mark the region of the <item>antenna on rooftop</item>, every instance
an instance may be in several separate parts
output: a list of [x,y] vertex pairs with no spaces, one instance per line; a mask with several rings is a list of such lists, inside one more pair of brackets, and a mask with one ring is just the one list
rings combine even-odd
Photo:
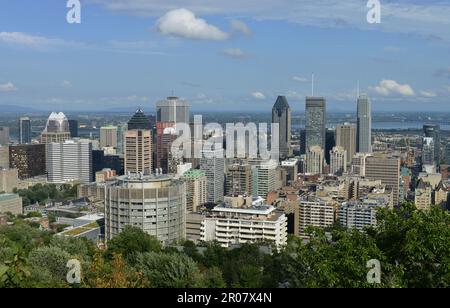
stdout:
[[359,98],[360,94],[360,83],[358,79],[357,84],[357,98]]
[[314,73],[312,73],[312,97],[314,97],[314,80],[315,82],[314,77]]

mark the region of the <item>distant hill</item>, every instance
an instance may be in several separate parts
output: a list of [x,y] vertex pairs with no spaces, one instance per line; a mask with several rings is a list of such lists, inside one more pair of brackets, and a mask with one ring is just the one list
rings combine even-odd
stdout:
[[42,110],[34,109],[34,108],[18,106],[10,105],[0,105],[0,114],[9,113],[20,113],[18,114],[31,113],[42,112]]

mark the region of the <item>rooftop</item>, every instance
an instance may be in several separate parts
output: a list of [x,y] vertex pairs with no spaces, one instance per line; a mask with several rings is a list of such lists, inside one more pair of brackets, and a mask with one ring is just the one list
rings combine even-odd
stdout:
[[19,195],[15,194],[0,194],[0,202],[4,201],[8,201],[13,200],[19,198]]

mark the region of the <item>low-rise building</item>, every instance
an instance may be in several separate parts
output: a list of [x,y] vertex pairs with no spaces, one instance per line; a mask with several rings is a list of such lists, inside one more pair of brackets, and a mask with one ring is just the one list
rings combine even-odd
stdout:
[[19,195],[15,194],[0,194],[0,213],[12,213],[10,214],[16,215],[23,214],[22,199]]

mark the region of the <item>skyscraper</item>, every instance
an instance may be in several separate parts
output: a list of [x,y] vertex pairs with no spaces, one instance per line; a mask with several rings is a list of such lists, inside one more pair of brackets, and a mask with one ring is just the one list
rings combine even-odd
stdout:
[[132,173],[142,173],[145,175],[150,175],[152,172],[152,134],[150,130],[127,130],[124,135],[124,168],[125,174]]
[[423,126],[423,129],[425,137],[429,138],[433,138],[434,144],[434,162],[438,167],[440,164],[440,138],[441,140],[440,126],[438,125],[432,125],[428,124]]
[[323,172],[324,160],[324,150],[319,146],[311,146],[308,151],[307,149],[306,158],[306,173],[311,174],[322,174]]
[[9,127],[0,127],[0,145],[9,145],[10,141]]
[[431,137],[425,137],[423,138],[422,147],[422,165],[430,165],[434,166],[436,162],[435,161],[435,146],[434,139]]
[[217,150],[202,150],[202,157],[200,163],[200,168],[205,174],[207,178],[207,201],[211,203],[218,203],[219,201],[223,201],[224,196],[225,166],[225,160],[223,157],[223,149]]
[[326,102],[325,98],[321,97],[306,97],[306,128],[305,137],[306,141],[305,148],[306,153],[310,147],[319,146],[322,150],[326,150],[326,143],[325,139],[326,129]]
[[399,202],[400,171],[400,158],[380,154],[366,158],[365,173],[366,178],[372,180],[381,180],[382,184],[386,185],[386,187],[392,189],[393,193],[393,200],[394,206],[397,206]]
[[19,143],[22,144],[27,144],[31,143],[32,138],[31,121],[29,117],[21,117],[19,120]]
[[291,110],[287,100],[285,96],[279,96],[276,101],[275,105],[273,106],[272,113],[272,123],[279,124],[279,143],[280,159],[284,159],[292,155],[291,140]]
[[352,159],[356,152],[356,126],[351,124],[345,123],[346,124],[336,126],[336,145],[341,147],[348,153],[346,158],[347,164],[351,163]]
[[347,155],[346,151],[343,147],[339,146],[335,146],[330,153],[330,173],[333,174],[337,175],[341,175],[347,171]]
[[61,111],[60,113],[52,112],[49,117],[47,121],[46,126],[40,137],[40,143],[45,144],[56,142],[56,143],[63,142],[71,138],[69,128],[69,123],[66,116]]
[[108,147],[117,148],[117,143],[118,132],[117,134],[118,128],[115,126],[106,126],[100,128],[100,148]]
[[169,97],[165,100],[159,101],[156,104],[156,121],[160,122],[186,123],[188,126],[190,122],[189,105],[187,101],[182,100],[177,97]]
[[253,186],[252,190],[255,197],[261,197],[266,198],[269,192],[273,191],[279,188],[277,184],[277,180],[278,172],[277,170],[278,166],[278,162],[274,160],[265,161],[261,160],[250,160],[249,162],[252,166],[252,176]]
[[372,127],[371,112],[371,101],[367,95],[360,95],[357,101],[357,152],[362,153],[372,153],[372,142],[371,131]]
[[26,145],[9,146],[9,163],[10,167],[18,169],[19,179],[26,179],[46,174],[46,146],[43,144],[29,144]]
[[189,212],[196,212],[201,206],[207,202],[207,178],[204,172],[200,170],[189,170],[183,174],[182,178],[185,182],[186,186],[186,210]]
[[153,127],[151,127],[151,123],[149,119],[144,113],[142,109],[138,109],[128,123],[128,130],[149,130]]
[[68,120],[69,124],[69,129],[71,137],[72,138],[78,138],[79,136],[78,127],[79,129],[79,124],[77,120]]
[[88,141],[78,141],[68,140],[63,143],[51,143],[47,145],[47,158],[46,163],[48,175],[48,181],[51,183],[77,182],[88,183],[93,179],[92,170],[92,144]]

